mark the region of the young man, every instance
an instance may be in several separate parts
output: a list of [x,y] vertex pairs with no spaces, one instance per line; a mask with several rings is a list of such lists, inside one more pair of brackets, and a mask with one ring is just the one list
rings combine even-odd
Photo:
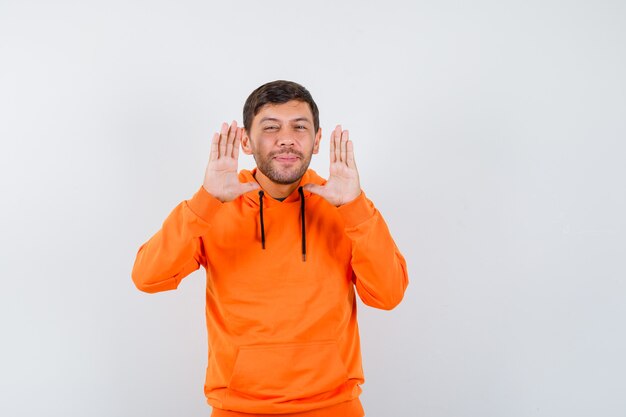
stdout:
[[[207,272],[206,315],[209,344],[208,366],[204,390],[215,417],[242,417],[276,415],[307,417],[362,417],[364,412],[359,400],[363,377],[356,312],[355,290],[366,305],[390,310],[401,301],[408,283],[406,263],[396,246],[382,217],[361,190],[349,132],[337,126],[330,136],[330,175],[327,181],[308,168],[312,155],[318,153],[321,136],[318,109],[309,92],[299,84],[286,81],[274,81],[259,87],[248,98],[244,107],[244,128],[224,123],[220,132],[213,136],[209,160],[203,184],[191,199],[181,202],[167,218],[158,232],[139,248],[131,277],[138,288],[149,293],[175,289],[183,278],[203,265]],[[253,155],[257,165],[254,170],[237,172],[240,146],[244,153]]]

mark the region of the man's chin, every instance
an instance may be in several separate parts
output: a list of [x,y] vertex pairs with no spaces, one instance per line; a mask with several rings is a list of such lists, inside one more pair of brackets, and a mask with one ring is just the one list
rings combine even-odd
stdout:
[[268,177],[272,182],[283,185],[288,185],[292,184],[296,182],[299,182],[302,177],[302,175],[298,176],[268,176]]
[[271,172],[263,173],[273,182],[283,185],[287,185],[295,183],[300,181],[309,166],[305,167],[300,167],[289,169],[272,169]]

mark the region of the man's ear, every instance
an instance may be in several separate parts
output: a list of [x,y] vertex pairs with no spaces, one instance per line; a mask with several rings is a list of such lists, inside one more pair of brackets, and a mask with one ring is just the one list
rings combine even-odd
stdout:
[[247,155],[252,155],[253,153],[252,148],[251,141],[248,134],[246,130],[244,129],[242,134],[241,145],[243,152]]
[[319,147],[321,139],[322,132],[322,128],[320,127],[319,126],[318,130],[315,135],[313,150],[312,154],[317,154],[319,151]]

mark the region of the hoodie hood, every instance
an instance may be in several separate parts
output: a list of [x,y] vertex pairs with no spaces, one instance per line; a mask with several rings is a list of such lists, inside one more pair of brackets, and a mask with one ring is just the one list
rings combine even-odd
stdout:
[[[303,186],[310,183],[320,185],[324,185],[327,181],[321,177],[312,169],[308,169],[301,179],[298,185],[291,194],[282,201],[282,202],[273,198],[266,193],[263,193],[265,197],[263,203],[266,208],[277,204],[292,203],[300,201],[300,197],[298,189]],[[238,175],[239,181],[243,183],[250,182],[256,182],[255,175],[257,171],[257,167],[252,170],[241,170]],[[259,190],[253,190],[242,195],[248,204],[259,206]],[[308,198],[314,196],[314,194],[303,189],[304,198]]]
[[[264,206],[266,209],[281,204],[290,204],[300,202],[301,245],[302,261],[306,261],[306,205],[305,200],[312,197],[314,194],[304,190],[302,186],[311,183],[322,185],[327,182],[314,171],[309,168],[305,173],[294,191],[282,201],[277,200],[266,194],[263,189],[251,191],[243,195],[245,202],[250,205],[259,207],[259,224],[261,236],[260,237],[262,248],[266,249],[266,244],[264,214]],[[241,170],[238,177],[241,183],[257,181],[254,176],[257,171],[255,167],[252,171],[246,170]]]

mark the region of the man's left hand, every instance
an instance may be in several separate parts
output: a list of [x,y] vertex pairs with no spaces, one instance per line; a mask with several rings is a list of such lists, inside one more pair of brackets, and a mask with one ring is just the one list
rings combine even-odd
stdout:
[[307,184],[303,188],[315,194],[319,195],[337,207],[349,203],[355,199],[360,195],[361,191],[358,173],[354,158],[353,143],[349,139],[349,134],[348,130],[342,130],[341,125],[337,125],[330,138],[330,175],[327,182],[324,186],[313,184]]

